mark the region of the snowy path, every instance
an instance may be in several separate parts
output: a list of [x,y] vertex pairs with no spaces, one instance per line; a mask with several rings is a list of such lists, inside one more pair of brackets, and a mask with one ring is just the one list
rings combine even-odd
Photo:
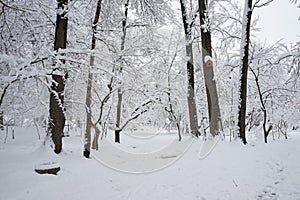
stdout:
[[170,166],[180,159],[188,150],[191,146],[194,140],[192,137],[189,137],[180,142],[176,139],[169,141],[165,144],[161,145],[158,149],[153,149],[152,151],[139,153],[136,151],[137,145],[131,147],[134,151],[130,151],[131,149],[127,148],[127,149],[120,147],[122,145],[113,144],[107,140],[103,140],[100,144],[102,151],[92,151],[93,158],[105,166],[113,170],[124,173],[135,174],[140,174],[151,173],[162,170]]

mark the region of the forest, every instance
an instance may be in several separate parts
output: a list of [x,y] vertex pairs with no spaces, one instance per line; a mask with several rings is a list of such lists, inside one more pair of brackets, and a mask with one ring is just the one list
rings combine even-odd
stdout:
[[[27,126],[44,126],[56,145],[55,152],[60,153],[64,127],[84,127],[86,154],[89,154],[90,148],[97,149],[99,137],[107,134],[107,130],[115,130],[115,142],[120,142],[120,135],[123,130],[134,130],[143,127],[168,127],[177,130],[180,141],[181,134],[190,134],[201,136],[224,134],[234,139],[238,137],[246,144],[246,134],[255,129],[256,134],[263,134],[266,142],[269,134],[286,137],[287,130],[297,130],[299,125],[299,71],[300,59],[299,42],[285,44],[280,41],[267,45],[255,37],[257,31],[256,24],[259,18],[252,18],[252,13],[263,7],[267,7],[272,1],[246,1],[244,8],[237,2],[227,0],[197,1],[134,0],[118,1],[71,1],[1,1],[1,98],[0,105],[2,125]],[[289,2],[296,5],[297,1]]]
[[[300,31],[299,26],[293,29],[298,41],[286,42],[283,37],[270,44],[258,36],[262,28],[258,25],[261,19],[256,13],[263,9],[267,10],[278,0],[89,0],[0,0],[0,199],[96,199],[195,199],[300,199],[299,171],[300,107]],[[299,10],[300,2],[296,0],[284,2]],[[278,29],[282,29],[279,23],[273,22]],[[295,15],[295,21],[300,20],[300,16]]]

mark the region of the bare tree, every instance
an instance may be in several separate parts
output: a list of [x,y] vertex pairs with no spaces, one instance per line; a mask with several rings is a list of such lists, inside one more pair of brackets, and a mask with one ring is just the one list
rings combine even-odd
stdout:
[[273,127],[271,126],[273,125],[269,125],[267,129],[267,110],[265,104],[265,102],[263,98],[263,94],[261,90],[261,88],[259,82],[259,67],[257,73],[250,67],[250,70],[255,78],[255,82],[257,87],[259,97],[261,105],[261,108],[263,112],[263,126],[264,140],[266,144],[267,142],[267,138],[269,134]]
[[167,75],[167,83],[168,85],[166,93],[168,98],[168,104],[165,108],[165,111],[168,112],[170,120],[175,123],[177,130],[178,135],[178,139],[180,142],[182,138],[181,134],[180,123],[181,118],[179,114],[178,116],[175,111],[175,107],[172,102],[173,100],[171,94],[171,70],[174,62],[177,55],[177,53],[175,53],[170,64]]

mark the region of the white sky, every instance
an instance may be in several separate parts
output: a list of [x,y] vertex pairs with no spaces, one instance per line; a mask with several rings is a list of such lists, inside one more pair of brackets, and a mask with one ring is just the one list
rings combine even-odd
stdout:
[[295,4],[290,3],[290,0],[274,0],[270,5],[265,7],[254,10],[254,17],[260,16],[259,17],[258,27],[261,29],[257,36],[262,42],[266,42],[268,44],[272,44],[281,39],[283,39],[283,42],[288,44],[292,42],[300,41],[300,19],[299,21],[300,13],[300,8],[296,7],[299,5],[300,6],[299,2]]

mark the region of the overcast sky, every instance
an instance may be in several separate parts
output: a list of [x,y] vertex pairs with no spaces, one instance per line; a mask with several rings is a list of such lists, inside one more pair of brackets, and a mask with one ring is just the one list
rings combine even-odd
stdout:
[[292,42],[300,41],[300,19],[299,21],[300,13],[300,8],[297,7],[300,3],[294,4],[290,3],[290,0],[274,0],[270,5],[262,8],[256,9],[254,12],[254,16],[259,16],[260,19],[258,25],[261,30],[257,37],[259,37],[261,41],[265,41],[268,45],[274,43],[280,39],[284,39],[283,42],[288,44]]

